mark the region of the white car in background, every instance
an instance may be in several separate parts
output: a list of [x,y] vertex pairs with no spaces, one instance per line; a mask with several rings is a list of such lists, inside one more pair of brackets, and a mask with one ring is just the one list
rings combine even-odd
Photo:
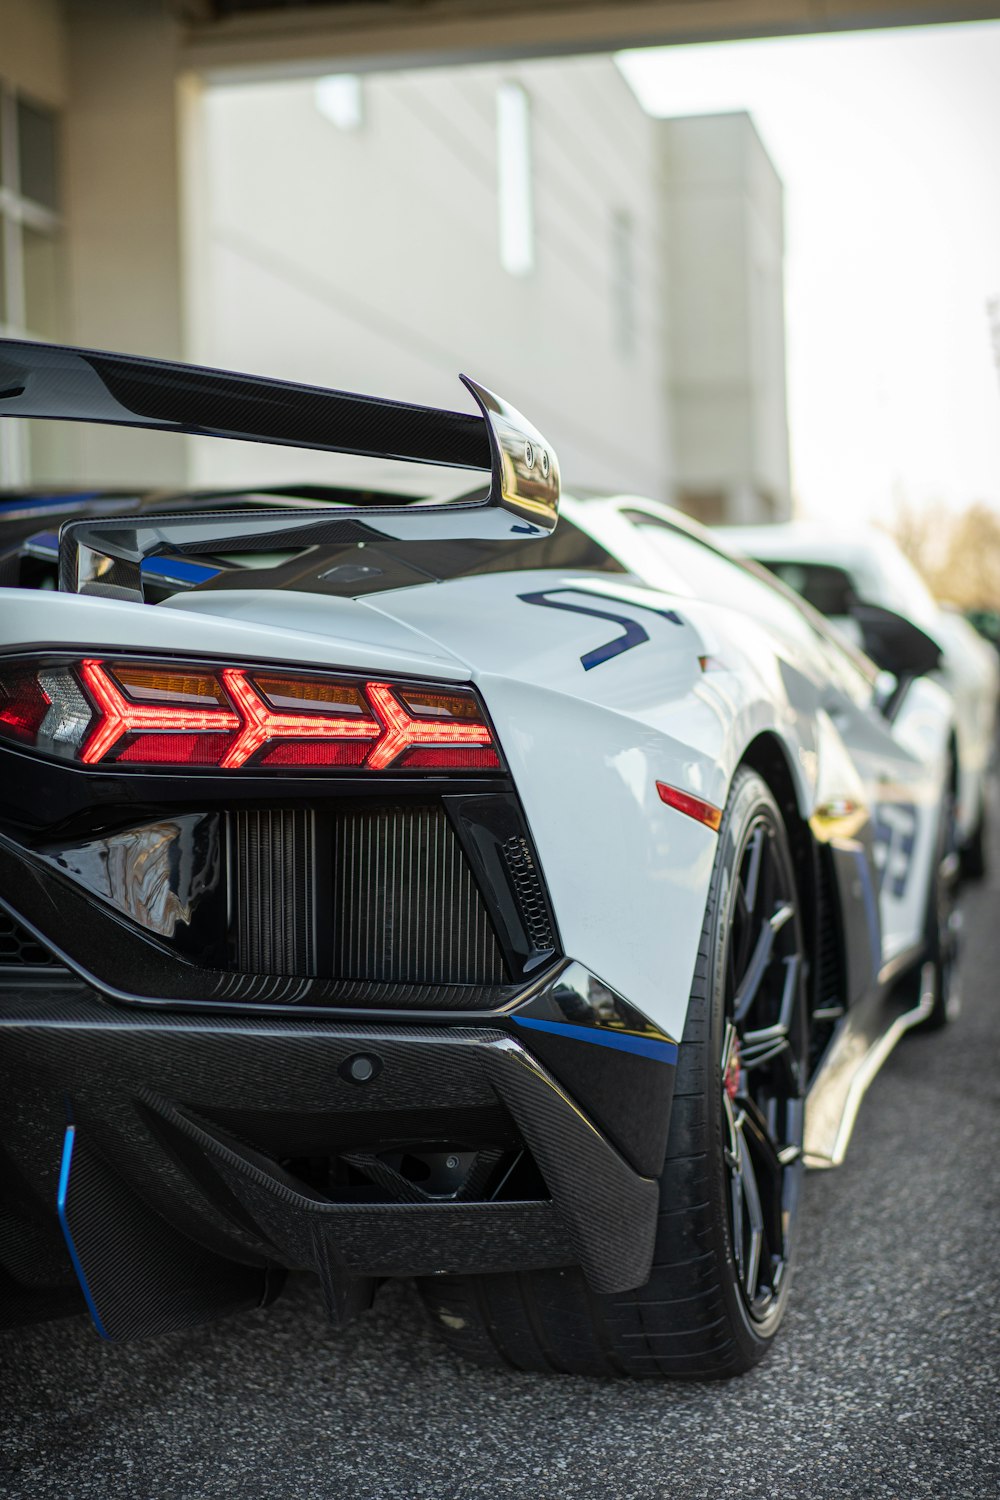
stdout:
[[871,605],[911,620],[941,647],[940,677],[955,701],[958,766],[956,814],[964,874],[973,878],[985,874],[985,833],[988,811],[988,776],[996,743],[1000,667],[997,656],[958,612],[938,604],[916,570],[889,535],[863,527],[846,532],[810,523],[719,528],[728,546],[766,566],[882,666],[879,654],[879,621],[872,616]]

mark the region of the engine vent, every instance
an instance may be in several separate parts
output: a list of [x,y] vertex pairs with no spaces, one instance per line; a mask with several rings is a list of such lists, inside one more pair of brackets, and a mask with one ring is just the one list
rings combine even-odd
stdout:
[[479,890],[450,821],[440,805],[349,804],[326,814],[301,809],[241,810],[228,814],[229,912],[230,948],[234,968],[247,975],[314,977],[384,986],[501,986],[509,981],[502,951]]
[[0,968],[62,968],[46,947],[39,942],[8,913],[0,909]]
[[388,982],[492,985],[507,979],[501,951],[482,899],[447,816],[439,806],[358,808],[343,812],[334,820],[332,889],[333,975],[338,978]]
[[546,903],[530,846],[522,835],[513,835],[504,842],[503,851],[527,933],[535,951],[540,952],[554,949],[555,943]]
[[229,814],[229,876],[230,926],[236,968],[244,972],[309,977],[317,975],[317,950],[315,886],[316,870],[316,817],[311,810],[296,809],[256,810],[237,810]]

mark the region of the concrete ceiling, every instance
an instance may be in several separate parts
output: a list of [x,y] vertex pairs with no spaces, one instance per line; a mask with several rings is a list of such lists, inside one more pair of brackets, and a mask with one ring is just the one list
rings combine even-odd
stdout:
[[615,50],[628,47],[994,19],[1000,17],[1000,0],[616,0],[396,0],[209,0],[167,0],[181,24],[183,61],[200,72],[251,77],[274,72],[307,74],[349,68],[357,70]]

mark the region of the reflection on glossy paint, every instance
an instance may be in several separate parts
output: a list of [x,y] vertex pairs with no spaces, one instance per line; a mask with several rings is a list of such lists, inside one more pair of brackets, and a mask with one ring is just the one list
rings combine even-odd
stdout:
[[579,962],[570,961],[552,976],[548,977],[536,993],[517,1007],[512,1019],[530,1024],[553,1023],[567,1024],[574,1028],[595,1028],[675,1046],[671,1038],[659,1027]]
[[834,839],[853,839],[868,820],[868,811],[865,806],[845,797],[833,797],[817,806],[809,820],[809,826],[817,841],[827,843]]
[[200,898],[217,887],[220,876],[218,814],[190,815],[117,832],[44,855],[48,862],[76,880],[158,937],[172,938],[179,923],[189,925]]
[[621,751],[609,759],[609,765],[616,771],[636,802],[641,807],[645,800],[650,780],[649,766],[646,754],[639,747],[631,747]]

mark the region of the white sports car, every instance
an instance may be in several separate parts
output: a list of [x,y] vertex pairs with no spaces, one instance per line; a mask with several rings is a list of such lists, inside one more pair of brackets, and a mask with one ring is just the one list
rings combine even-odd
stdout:
[[178,496],[8,496],[0,557],[0,1294],[7,1322],[87,1308],[100,1334],[120,1340],[181,1328],[274,1298],[289,1267],[316,1272],[335,1323],[366,1306],[385,1277],[415,1277],[441,1335],[471,1358],[531,1369],[610,1375],[721,1376],[747,1370],[768,1348],[787,1304],[803,1166],[841,1161],[865,1086],[906,1026],[944,1021],[953,998],[956,744],[952,700],[932,679],[939,650],[916,628],[887,616],[894,689],[789,592],[732,559],[677,514],[640,498],[562,498],[554,451],[521,416],[470,381],[475,416],[128,357],[0,342],[0,415],[102,421],[479,468],[480,487],[445,505],[352,489]]
[[[755,527],[727,527],[718,533],[725,545],[760,562],[823,613],[842,631],[879,661],[882,656],[881,611],[893,610],[919,626],[941,646],[940,679],[954,699],[958,770],[956,818],[964,874],[975,879],[985,875],[990,772],[996,748],[999,677],[997,656],[964,618],[939,606],[912,564],[889,535],[862,527],[844,531],[805,522]],[[881,607],[873,619],[868,608],[872,605]]]

